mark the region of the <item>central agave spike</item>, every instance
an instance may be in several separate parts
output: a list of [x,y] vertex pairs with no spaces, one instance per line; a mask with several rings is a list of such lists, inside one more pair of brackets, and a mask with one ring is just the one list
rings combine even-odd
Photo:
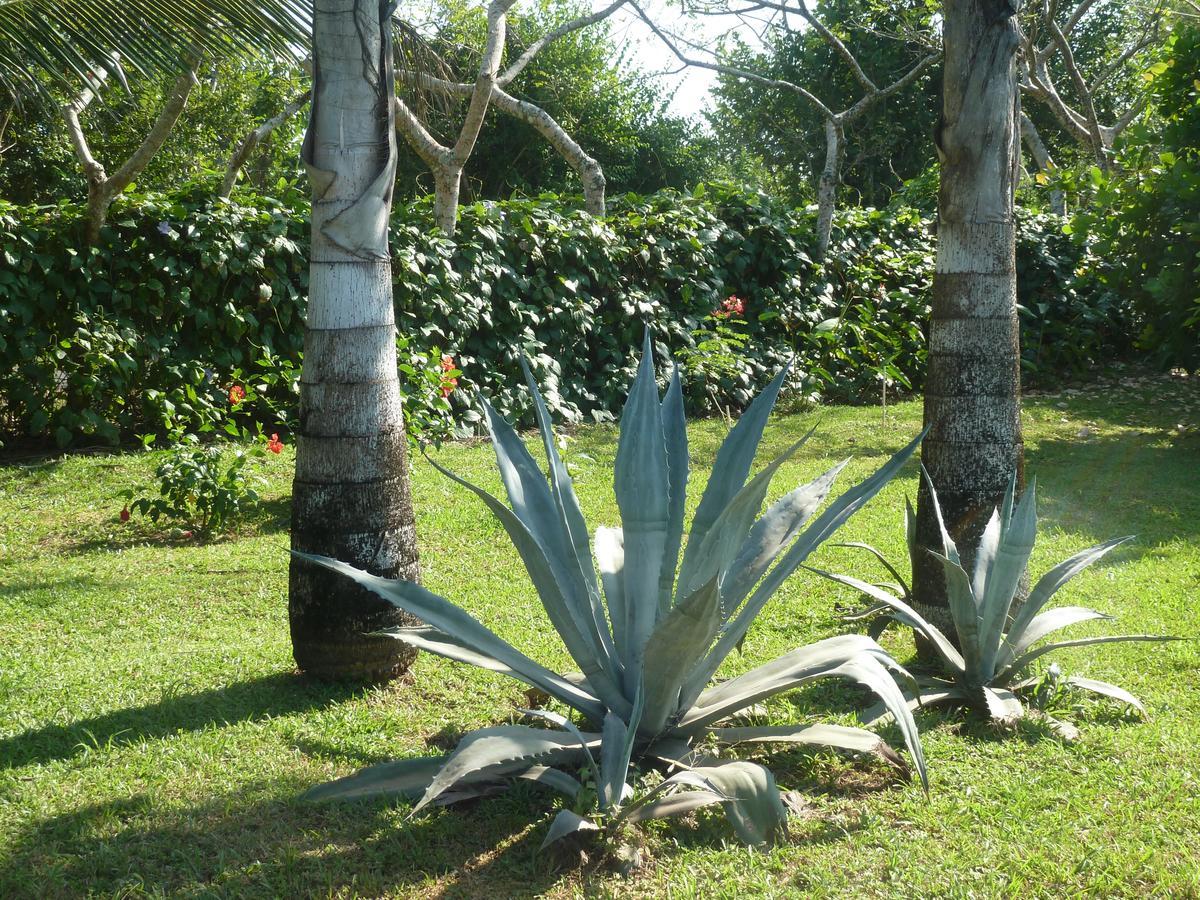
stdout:
[[[592,730],[582,731],[557,713],[538,712],[563,730],[505,726],[474,732],[437,767],[409,760],[371,769],[313,791],[313,797],[357,796],[384,791],[421,794],[420,808],[455,788],[455,796],[472,796],[501,779],[519,775],[576,795],[580,782],[551,763],[595,768],[599,808],[610,824],[682,812],[720,801],[741,837],[752,844],[768,839],[782,821],[782,806],[771,773],[751,763],[691,759],[691,746],[702,739],[817,743],[899,759],[883,741],[863,729],[826,726],[727,729],[719,723],[765,698],[819,678],[853,679],[874,691],[896,718],[923,783],[927,783],[920,742],[907,704],[890,671],[904,672],[873,640],[851,634],[798,649],[713,688],[708,682],[774,593],[817,547],[888,482],[916,449],[920,435],[868,478],[817,514],[845,462],[783,496],[760,515],[772,478],[811,436],[811,431],[752,478],[750,473],[767,421],[790,369],[785,367],[750,405],[720,447],[683,546],[689,455],[681,380],[677,368],[661,398],[656,381],[649,333],[621,420],[613,481],[622,526],[596,529],[593,544],[536,383],[524,365],[549,470],[544,473],[512,427],[485,401],[481,403],[509,505],[433,463],[441,471],[481,499],[501,522],[525,565],[535,591],[579,673],[560,676],[516,649],[462,609],[413,583],[378,578],[331,559],[309,557],[350,577],[427,625],[392,630],[387,635],[423,650],[518,678],[578,713]],[[641,799],[630,801],[630,760],[680,760],[686,755],[691,764]],[[596,825],[573,812],[563,811],[551,831],[551,839]]]

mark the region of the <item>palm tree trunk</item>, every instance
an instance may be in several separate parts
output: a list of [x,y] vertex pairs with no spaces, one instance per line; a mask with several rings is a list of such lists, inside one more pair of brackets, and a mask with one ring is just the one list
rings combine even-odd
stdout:
[[[302,153],[313,189],[310,282],[292,518],[292,549],[336,557],[378,575],[416,580],[419,574],[397,370],[388,230],[396,156],[393,119],[390,26],[386,4],[368,0],[316,0],[314,12],[314,82],[310,122]],[[289,608],[294,657],[302,671],[324,677],[383,679],[404,672],[414,654],[389,638],[368,638],[365,633],[411,621],[375,596],[331,572],[293,559],[290,571]]]
[[[1019,102],[1015,66],[1019,38],[1015,4],[1007,0],[945,0],[943,114],[936,137],[941,170],[937,259],[934,280],[924,415],[931,430],[922,447],[922,459],[938,492],[946,523],[962,554],[964,566],[971,572],[979,535],[1014,471],[1022,476],[1023,444],[1020,421],[1020,381],[1014,233],[1014,201],[1019,145]],[[945,624],[946,590],[935,560],[920,552],[914,562],[914,590],[921,612]],[[922,547],[939,547],[937,525],[928,493],[923,484],[918,499],[917,538]]]

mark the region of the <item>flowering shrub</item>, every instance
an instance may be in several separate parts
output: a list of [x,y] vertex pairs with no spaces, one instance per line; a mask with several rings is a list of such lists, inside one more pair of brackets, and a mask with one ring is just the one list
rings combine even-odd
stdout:
[[[119,515],[121,523],[129,522],[131,510],[156,522],[162,517],[192,525],[203,535],[224,529],[258,503],[256,487],[264,480],[246,468],[250,459],[266,455],[260,445],[225,447],[213,444],[201,444],[195,435],[185,435],[168,453],[154,474],[159,484],[159,496],[134,498],[133,489],[122,492],[128,502]],[[277,434],[272,434],[266,444],[266,450],[278,455],[284,447]]]

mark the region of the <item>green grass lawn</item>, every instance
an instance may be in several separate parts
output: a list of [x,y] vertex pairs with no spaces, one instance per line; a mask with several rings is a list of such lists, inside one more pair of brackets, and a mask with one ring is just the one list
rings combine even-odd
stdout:
[[[309,807],[294,800],[307,787],[373,762],[443,749],[463,731],[512,719],[524,696],[513,681],[424,655],[401,682],[369,689],[314,684],[294,674],[285,619],[290,449],[261,463],[269,482],[263,506],[235,537],[200,545],[138,520],[120,525],[120,490],[149,486],[154,455],[83,455],[0,466],[0,896],[519,896],[935,896],[1200,895],[1200,653],[1195,642],[1099,646],[1057,654],[1064,669],[1125,685],[1148,705],[1150,721],[1133,719],[1115,705],[1085,701],[1069,714],[1084,736],[1069,746],[1029,726],[1009,737],[941,712],[920,714],[933,793],[899,782],[881,762],[794,750],[764,756],[783,786],[806,791],[812,804],[775,848],[756,852],[739,846],[719,813],[645,827],[641,866],[624,877],[602,860],[537,851],[557,801],[534,786],[408,821],[404,802]],[[1028,469],[1039,477],[1042,534],[1034,556],[1034,575],[1085,545],[1128,532],[1139,536],[1070,584],[1057,600],[1118,614],[1121,630],[1200,635],[1200,380],[1178,378],[1028,398],[1025,413]],[[421,462],[415,464],[414,489],[426,585],[461,603],[510,641],[553,667],[570,668],[502,531],[476,500]],[[776,477],[776,495],[852,453],[843,488],[875,468],[919,429],[919,403],[888,410],[835,408],[778,418],[768,430],[764,458],[816,422],[819,435]],[[802,573],[767,608],[729,672],[842,630],[837,611],[855,600],[849,591]],[[567,451],[590,525],[617,521],[610,483],[615,430],[595,427],[575,434]],[[839,535],[876,544],[900,558],[903,496],[916,490],[913,464]],[[828,683],[772,702],[771,721],[850,721],[862,694]],[[439,459],[499,492],[488,446],[446,447]],[[693,502],[725,427],[710,420],[693,427]],[[816,559],[826,568],[876,576],[865,560],[826,546]],[[911,639],[890,633],[885,643],[901,661],[912,658]]]

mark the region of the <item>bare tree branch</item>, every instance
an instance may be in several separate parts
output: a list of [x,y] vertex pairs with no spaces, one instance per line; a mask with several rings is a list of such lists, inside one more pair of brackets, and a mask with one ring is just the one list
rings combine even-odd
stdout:
[[628,0],[615,0],[609,6],[585,16],[578,17],[546,33],[532,43],[513,63],[508,66],[498,80],[499,87],[507,87],[545,46],[572,32],[592,25],[609,17],[628,2]]
[[228,160],[222,182],[218,190],[218,197],[229,198],[242,168],[259,143],[306,105],[311,97],[311,89],[306,91],[289,101],[280,112],[249,132],[239,143]]

